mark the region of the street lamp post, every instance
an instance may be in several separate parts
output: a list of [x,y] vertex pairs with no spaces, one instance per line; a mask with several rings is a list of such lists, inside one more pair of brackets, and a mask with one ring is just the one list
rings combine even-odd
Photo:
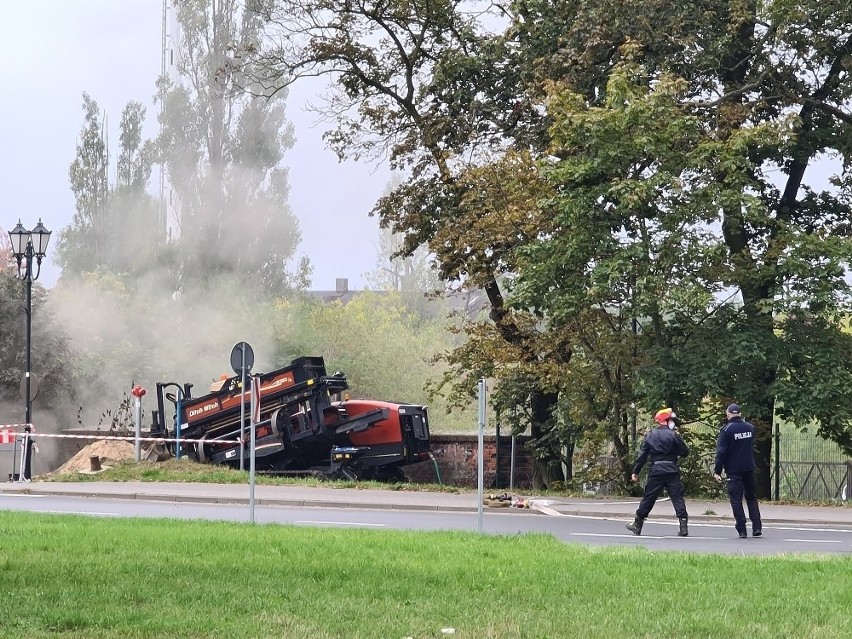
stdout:
[[[45,256],[51,232],[45,228],[40,219],[37,225],[30,231],[25,229],[19,220],[17,225],[9,234],[11,240],[13,254],[17,263],[18,277],[26,283],[26,306],[24,310],[26,317],[26,369],[24,377],[25,423],[28,429],[31,424],[31,327],[32,283],[39,277],[42,260]],[[37,269],[33,272],[33,260]]]

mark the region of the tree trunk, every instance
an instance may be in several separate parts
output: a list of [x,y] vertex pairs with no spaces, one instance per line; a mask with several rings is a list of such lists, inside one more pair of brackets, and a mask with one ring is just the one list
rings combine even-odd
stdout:
[[774,399],[769,397],[767,402],[760,408],[758,413],[747,418],[755,427],[754,453],[756,468],[755,472],[756,490],[759,499],[771,499],[772,494],[771,490],[772,452],[773,445],[772,432],[774,405]]
[[574,442],[572,442],[565,445],[564,468],[566,482],[573,480],[573,455],[575,448]]
[[618,424],[613,426],[611,432],[611,439],[618,461],[621,474],[626,484],[630,486],[632,472],[633,462],[630,456],[629,446],[621,436],[621,429]]
[[[552,425],[553,415],[556,408],[558,398],[558,394],[532,390],[530,397],[530,402],[532,418],[531,427],[531,435],[538,440],[545,436],[548,430]],[[561,467],[557,468],[553,463],[558,457],[555,452],[550,452],[544,458],[534,457],[532,479],[534,489],[549,489],[553,481],[564,481],[564,476],[562,476]]]

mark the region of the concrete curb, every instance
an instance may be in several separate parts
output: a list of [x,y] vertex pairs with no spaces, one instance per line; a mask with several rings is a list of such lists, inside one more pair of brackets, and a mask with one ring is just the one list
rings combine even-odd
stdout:
[[[249,497],[216,497],[199,495],[144,493],[135,492],[121,493],[105,493],[83,490],[72,490],[48,491],[29,488],[20,488],[13,490],[0,490],[0,495],[5,494],[40,496],[96,498],[105,499],[171,502],[203,503],[233,505],[248,505]],[[299,507],[322,507],[348,509],[368,508],[373,509],[410,511],[478,512],[476,507],[435,504],[414,504],[337,501],[308,499],[274,498],[265,497],[254,500],[257,505]],[[489,512],[505,512],[530,511],[527,509],[499,509],[484,507]]]

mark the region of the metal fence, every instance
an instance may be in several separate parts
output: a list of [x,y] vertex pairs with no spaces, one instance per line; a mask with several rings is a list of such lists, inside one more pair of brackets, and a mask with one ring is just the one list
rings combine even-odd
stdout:
[[[771,473],[772,496],[774,500],[788,500],[826,502],[837,501],[852,502],[852,458],[844,454],[836,443],[824,439],[811,432],[792,431],[773,434]],[[705,437],[705,444],[702,450],[702,461],[708,473],[712,471],[712,441],[718,432],[718,426],[694,424],[690,426],[691,434]],[[604,481],[585,482],[582,487],[588,494],[607,495],[619,490],[616,481]],[[596,460],[600,468],[611,468],[611,474],[617,474],[617,459],[610,455],[602,455]]]
[[807,432],[776,433],[773,450],[774,458],[772,468],[773,496],[776,501],[788,499],[810,501],[852,501],[852,460],[842,452],[838,445]]

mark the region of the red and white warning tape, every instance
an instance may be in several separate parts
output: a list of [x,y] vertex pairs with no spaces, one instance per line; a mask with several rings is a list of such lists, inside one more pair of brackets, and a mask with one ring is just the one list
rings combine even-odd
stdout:
[[64,434],[40,433],[34,432],[26,433],[22,433],[6,431],[7,436],[22,437],[25,435],[31,438],[55,438],[122,441],[160,442],[162,443],[171,442],[239,445],[240,440],[201,439],[175,438],[159,438],[127,436],[76,435]]

